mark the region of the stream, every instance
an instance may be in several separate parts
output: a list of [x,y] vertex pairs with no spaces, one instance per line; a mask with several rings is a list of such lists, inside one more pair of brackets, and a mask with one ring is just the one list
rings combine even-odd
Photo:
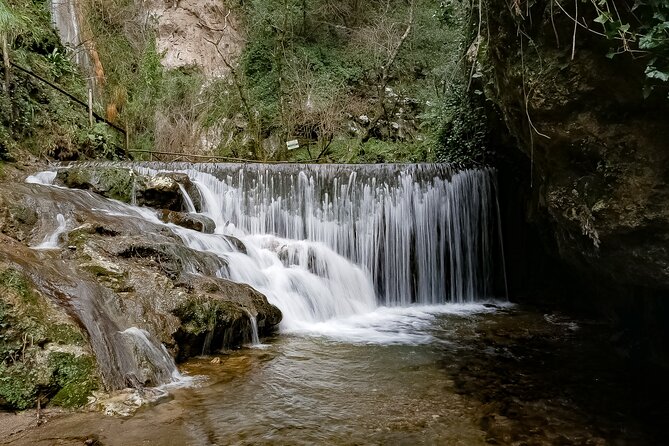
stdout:
[[[458,171],[438,165],[375,166],[268,166],[152,164],[134,167],[145,176],[171,170],[187,174],[197,193],[180,188],[191,214],[196,208],[216,225],[212,235],[161,222],[154,211],[55,186],[55,171],[29,177],[31,195],[49,197],[42,212],[50,232],[36,240],[34,260],[25,270],[44,270],[44,256],[52,255],[50,276],[65,284],[77,274],[60,265],[61,238],[80,220],[98,220],[131,229],[133,233],[163,232],[195,253],[209,254],[216,277],[253,286],[282,311],[284,318],[273,337],[259,339],[255,315],[248,311],[253,345],[192,358],[176,367],[154,334],[131,322],[112,291],[82,277],[68,287],[60,286],[89,335],[108,391],[122,389],[148,360],[156,370],[152,379],[131,379],[140,394],[144,382],[165,383],[169,396],[127,418],[107,416],[100,412],[50,413],[42,426],[21,431],[0,443],[22,445],[231,445],[394,444],[467,445],[490,444],[539,445],[651,445],[666,444],[661,424],[668,419],[666,382],[638,359],[634,344],[607,325],[539,309],[512,305],[505,300],[503,248],[499,235],[494,173],[488,170]],[[183,270],[196,277],[203,270],[195,258],[182,258]]]
[[[570,320],[561,315],[507,304],[475,304],[406,309],[380,309],[363,319],[341,320],[332,324],[350,328],[347,335],[277,335],[258,346],[190,360],[180,368],[195,379],[192,386],[172,390],[169,401],[141,409],[135,416],[125,419],[104,416],[98,412],[59,415],[41,427],[15,436],[11,444],[76,445],[88,440],[90,444],[117,445],[144,444],[167,445],[335,444],[460,445],[499,444],[666,445],[661,423],[667,419],[667,387],[641,367],[622,360],[614,346],[602,348],[614,333],[594,322]],[[377,333],[374,341],[361,342],[360,332]]]

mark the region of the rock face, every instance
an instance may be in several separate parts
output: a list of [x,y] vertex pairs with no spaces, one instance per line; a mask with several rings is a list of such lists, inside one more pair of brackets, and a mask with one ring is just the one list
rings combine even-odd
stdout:
[[15,265],[8,261],[2,250],[8,247],[13,250],[22,250],[19,244],[5,236],[0,235],[2,245],[0,265],[0,378],[0,409],[25,409],[33,406],[38,399],[43,404],[50,400],[57,405],[68,407],[79,406],[86,403],[89,393],[100,385],[97,377],[95,360],[87,344],[85,335],[72,317],[62,308],[42,294],[30,279]]
[[166,223],[171,223],[200,232],[209,234],[213,234],[216,226],[214,221],[204,215],[198,214],[190,214],[181,212],[171,211],[167,209],[162,209],[159,214],[159,218]]
[[[145,206],[177,212],[188,209],[182,190],[188,194],[197,210],[201,207],[199,191],[186,174],[174,172],[162,172],[155,175],[143,175],[128,167],[97,165],[99,166],[85,166],[64,168],[57,171],[56,183],[71,188],[88,190],[100,195],[127,203],[134,203],[140,206]],[[210,224],[202,222],[202,228]]]
[[[130,385],[159,385],[165,374],[160,344],[165,345],[173,357],[183,360],[191,356],[235,347],[251,340],[251,317],[255,318],[260,335],[271,333],[281,319],[281,312],[251,287],[226,280],[227,263],[216,255],[190,249],[166,226],[137,218],[115,217],[128,208],[97,195],[39,185],[7,184],[0,188],[0,341],[0,375],[12,378],[0,382],[0,406],[22,408],[34,406],[39,397],[43,405],[49,401],[62,405],[82,405],[93,388],[101,387],[109,391]],[[66,227],[58,238],[59,248],[46,251],[31,249],[53,232],[58,214]],[[105,191],[118,190],[99,178],[90,177],[79,184]],[[110,212],[93,211],[107,208]]]
[[[505,2],[493,0],[489,16],[490,46],[486,49],[485,63],[488,68],[488,96],[494,99],[509,130],[526,157],[531,160],[533,178],[525,180],[530,199],[526,213],[535,224],[553,227],[553,242],[559,256],[589,279],[640,288],[660,290],[669,290],[669,128],[667,121],[669,102],[662,94],[643,99],[645,59],[636,61],[626,55],[617,56],[612,60],[605,57],[612,43],[579,27],[572,61],[573,21],[546,1],[535,2],[529,11],[531,17],[524,17],[525,11],[510,11]],[[564,6],[573,17],[572,6]],[[516,32],[520,25],[524,33]]]

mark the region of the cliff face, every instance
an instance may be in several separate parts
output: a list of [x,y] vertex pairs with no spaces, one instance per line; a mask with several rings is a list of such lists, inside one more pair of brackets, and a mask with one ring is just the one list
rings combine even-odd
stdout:
[[539,1],[530,8],[530,16],[509,10],[505,1],[493,0],[489,3],[488,20],[490,38],[486,53],[488,96],[493,98],[519,148],[532,164],[526,211],[528,221],[553,228],[550,243],[556,247],[557,254],[586,279],[592,281],[603,281],[615,288],[654,290],[653,294],[669,289],[669,114],[669,102],[663,93],[643,99],[645,60],[622,55],[609,59],[605,56],[612,43],[579,26],[574,37],[574,21],[547,1]]

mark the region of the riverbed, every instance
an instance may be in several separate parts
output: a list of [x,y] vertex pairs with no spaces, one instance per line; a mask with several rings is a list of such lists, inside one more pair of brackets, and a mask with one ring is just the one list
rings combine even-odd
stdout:
[[623,356],[633,355],[619,333],[601,324],[512,305],[490,304],[388,309],[381,308],[367,317],[330,322],[330,330],[282,334],[262,340],[264,344],[195,359],[181,365],[182,371],[194,378],[190,386],[170,390],[170,399],[124,419],[93,412],[55,415],[40,427],[28,429],[3,440],[7,444],[93,444],[114,445],[381,444],[413,445],[544,444],[623,445],[664,444],[662,424],[669,414],[665,406],[667,386],[654,379],[651,368]]

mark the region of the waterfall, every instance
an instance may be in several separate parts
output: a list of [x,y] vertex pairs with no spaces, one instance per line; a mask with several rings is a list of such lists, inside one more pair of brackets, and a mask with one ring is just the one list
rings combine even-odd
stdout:
[[[403,314],[404,308],[468,303],[493,298],[494,259],[499,251],[496,228],[499,223],[494,184],[494,171],[487,169],[456,171],[446,165],[267,165],[155,163],[125,165],[146,176],[165,171],[186,173],[199,192],[199,211],[215,221],[215,234],[206,234],[159,221],[153,211],[110,201],[110,206],[96,205],[94,211],[120,218],[132,214],[173,231],[189,248],[214,254],[224,260],[217,276],[253,286],[282,311],[281,331],[326,334],[346,332],[360,339],[385,338],[383,325],[368,321]],[[28,178],[31,182],[52,183],[55,176],[44,173]],[[189,212],[196,211],[185,187],[181,187]],[[389,313],[380,311],[379,306],[396,308]],[[359,324],[373,327],[373,332],[361,330]]]
[[245,310],[249,318],[251,331],[251,346],[260,346],[260,341],[258,329],[257,319],[256,315],[252,314],[249,310]]
[[86,71],[90,71],[91,63],[89,56],[84,44],[78,16],[78,6],[75,0],[50,0],[50,8],[53,26],[58,32],[64,46],[73,54],[74,62],[85,69]]
[[45,236],[43,241],[39,244],[33,247],[33,249],[43,250],[52,249],[58,249],[58,242],[61,235],[66,232],[67,227],[67,223],[65,219],[64,215],[59,213],[56,217],[56,219],[58,226],[53,232]]
[[[426,305],[470,302],[492,296],[493,267],[496,211],[494,191],[494,174],[490,169],[454,171],[445,165],[266,165],[206,164],[195,166],[180,164],[145,164],[142,173],[154,173],[158,170],[178,170],[188,174],[201,192],[204,214],[216,221],[216,233],[234,236],[260,250],[273,250],[286,269],[284,281],[298,280],[293,265],[330,280],[328,285],[338,296],[352,294],[364,295],[369,291],[354,268],[370,281],[379,303],[389,306]],[[232,279],[264,288],[263,283],[249,277],[248,261],[237,257],[235,262],[230,262]],[[330,250],[354,263],[345,273],[329,262],[335,262],[325,251]],[[208,246],[186,234],[189,243],[214,252],[222,250],[229,257],[234,249]],[[262,255],[252,249],[247,253],[251,258]],[[356,289],[348,289],[348,283],[355,283]],[[260,269],[269,268],[260,261]]]

